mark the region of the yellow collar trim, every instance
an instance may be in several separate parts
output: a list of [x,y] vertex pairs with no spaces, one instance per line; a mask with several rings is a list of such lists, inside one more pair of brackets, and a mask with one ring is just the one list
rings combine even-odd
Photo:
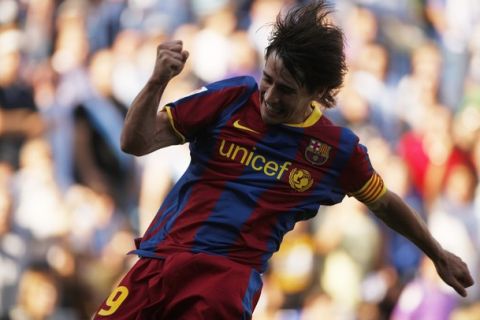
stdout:
[[285,125],[293,127],[309,127],[315,124],[322,116],[322,112],[320,109],[320,105],[317,101],[312,101],[310,106],[311,106],[313,110],[312,112],[306,120],[301,123],[295,124],[285,124]]

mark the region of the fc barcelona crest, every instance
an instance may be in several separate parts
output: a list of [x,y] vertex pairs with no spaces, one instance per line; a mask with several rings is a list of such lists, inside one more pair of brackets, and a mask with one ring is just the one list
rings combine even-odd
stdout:
[[328,159],[331,146],[314,139],[310,139],[310,142],[305,151],[305,158],[311,163],[315,165],[321,165],[325,163]]

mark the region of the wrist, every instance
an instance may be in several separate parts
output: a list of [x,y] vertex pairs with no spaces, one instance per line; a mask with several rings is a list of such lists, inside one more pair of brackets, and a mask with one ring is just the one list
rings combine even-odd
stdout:
[[438,242],[434,239],[433,242],[434,244],[432,250],[427,254],[431,260],[435,263],[440,263],[443,261],[445,261],[445,252],[444,250]]
[[163,88],[165,88],[168,83],[170,79],[164,78],[160,78],[150,77],[147,82],[147,86],[158,89]]

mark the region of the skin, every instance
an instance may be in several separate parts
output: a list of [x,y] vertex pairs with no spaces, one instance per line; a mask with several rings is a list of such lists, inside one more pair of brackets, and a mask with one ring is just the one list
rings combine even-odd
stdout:
[[160,44],[157,48],[157,53],[156,60],[153,72],[146,84],[134,100],[127,113],[121,137],[121,147],[124,152],[139,156],[147,154],[164,147],[180,143],[180,139],[176,135],[170,126],[167,114],[157,109],[164,91],[169,81],[182,71],[189,55],[188,51],[183,50],[183,43],[180,41],[170,41]]
[[260,92],[260,109],[262,118],[265,123],[274,125],[284,123],[296,124],[304,122],[312,112],[311,101],[315,100],[325,91],[319,89],[312,93],[308,92],[305,87],[301,86],[287,70],[284,66],[282,61],[275,52],[267,57],[259,88]]
[[[176,136],[171,127],[166,112],[157,109],[163,93],[169,81],[182,71],[189,54],[183,48],[182,41],[171,41],[158,45],[156,63],[151,77],[132,103],[127,114],[121,139],[122,151],[139,156],[146,154],[167,146],[180,143],[180,139]],[[466,265],[459,257],[441,247],[439,243],[432,237],[426,225],[419,217],[401,198],[391,191],[387,191],[380,199],[368,205],[369,209],[388,226],[397,232],[405,236],[424,252],[433,262],[440,277],[460,295],[466,297],[466,288],[472,286],[474,282]],[[283,62],[273,53],[267,58],[260,87],[260,107],[262,119],[268,124],[293,123],[302,123],[311,112],[310,102],[321,95],[324,91],[320,88],[311,94],[295,80],[288,71],[283,68]]]
[[420,215],[410,207],[396,194],[388,190],[380,199],[368,205],[369,209],[381,220],[392,229],[401,234],[410,240],[430,258],[434,264],[438,274],[442,280],[454,289],[460,296],[467,297],[466,288],[472,286],[474,282],[466,264],[456,255],[442,248],[441,246],[432,236],[423,220],[419,219]]

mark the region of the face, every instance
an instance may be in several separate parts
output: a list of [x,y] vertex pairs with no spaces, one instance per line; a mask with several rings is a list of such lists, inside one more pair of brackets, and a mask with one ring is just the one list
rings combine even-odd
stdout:
[[274,51],[267,57],[260,85],[260,110],[263,121],[268,124],[278,124],[282,123],[295,124],[301,123],[306,120],[312,111],[311,102],[318,97],[318,92],[309,93],[305,87],[299,84],[291,74],[284,66],[282,61]]

